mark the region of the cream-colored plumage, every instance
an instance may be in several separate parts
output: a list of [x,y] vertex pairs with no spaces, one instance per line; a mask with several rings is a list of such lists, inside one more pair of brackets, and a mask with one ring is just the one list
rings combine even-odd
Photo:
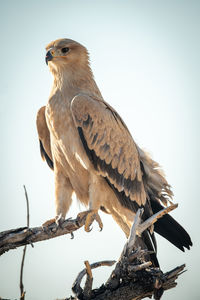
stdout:
[[[54,170],[55,180],[56,218],[64,218],[71,204],[73,191],[82,203],[89,207],[90,211],[95,213],[100,226],[100,222],[97,212],[100,208],[111,214],[124,231],[128,235],[137,207],[145,207],[145,217],[152,215],[151,200],[166,205],[172,194],[169,186],[160,169],[159,165],[155,162],[137,146],[125,124],[118,114],[109,104],[105,102],[94,80],[89,64],[88,53],[85,47],[75,41],[67,39],[52,41],[46,48],[47,52],[46,60],[54,78],[53,87],[47,105],[39,110],[37,120],[38,133],[41,145],[41,152],[43,157]],[[89,220],[86,228],[88,231],[90,222]]]

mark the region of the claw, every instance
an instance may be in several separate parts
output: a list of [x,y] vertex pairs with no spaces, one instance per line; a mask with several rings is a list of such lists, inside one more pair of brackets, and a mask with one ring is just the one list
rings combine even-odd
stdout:
[[98,210],[87,210],[89,211],[82,212],[78,214],[78,217],[81,219],[85,218],[85,230],[86,232],[90,232],[92,229],[93,228],[89,228],[95,219],[98,224],[100,228],[100,230],[101,232],[103,228],[103,224],[100,217],[98,213]]
[[85,231],[87,232],[91,232],[93,228],[92,226],[90,229],[90,226],[86,228],[86,224],[85,226]]
[[56,221],[55,221],[57,225],[57,227],[61,227],[59,228],[63,229],[63,226],[62,226],[65,220],[65,219],[66,218],[62,217],[61,213],[60,215],[55,217]]

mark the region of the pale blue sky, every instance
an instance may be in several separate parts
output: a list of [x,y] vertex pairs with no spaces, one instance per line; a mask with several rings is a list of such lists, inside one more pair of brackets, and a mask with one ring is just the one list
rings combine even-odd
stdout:
[[[199,74],[200,32],[200,1],[162,0],[127,1],[119,0],[104,0],[12,1],[0,1],[0,21],[1,39],[0,56],[1,60],[0,87],[1,91],[0,114],[1,142],[0,152],[1,158],[1,173],[0,186],[1,192],[0,231],[26,225],[26,210],[23,184],[27,186],[30,202],[31,226],[38,226],[54,215],[54,191],[53,174],[40,158],[35,121],[37,110],[47,102],[53,79],[45,63],[45,45],[55,39],[63,37],[75,39],[89,48],[92,68],[98,85],[106,101],[116,108],[127,124],[136,142],[149,151],[152,155],[163,167],[175,194],[174,201],[179,203],[179,208],[172,214],[190,232],[194,245],[193,250],[182,253],[163,239],[158,237],[158,255],[163,270],[166,271],[186,262],[188,271],[180,277],[177,288],[166,293],[162,299],[199,300],[198,290],[199,258],[199,195],[198,191],[199,179],[199,88],[200,78]],[[96,225],[91,233],[87,234],[81,230],[75,234],[74,241],[67,236],[36,244],[34,248],[28,247],[24,273],[24,283],[27,293],[26,300],[47,300],[65,297],[71,294],[70,287],[77,274],[83,267],[84,259],[92,262],[104,259],[118,259],[126,239],[111,217],[102,214],[104,229],[100,234]],[[0,258],[0,297],[15,299],[19,296],[19,273],[22,249],[11,251]],[[103,268],[95,271],[96,285],[100,285],[112,270]],[[68,215],[74,217],[82,208],[75,201]]]

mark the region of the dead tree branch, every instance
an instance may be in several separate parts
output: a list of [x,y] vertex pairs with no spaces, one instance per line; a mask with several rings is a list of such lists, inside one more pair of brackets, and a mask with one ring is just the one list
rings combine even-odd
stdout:
[[[95,267],[105,265],[103,262],[95,263],[90,265],[86,262],[86,268],[79,273],[73,285],[72,290],[76,296],[74,297],[67,298],[64,300],[87,300],[91,299],[98,300],[137,300],[154,296],[154,299],[159,300],[165,290],[173,288],[177,285],[176,280],[181,273],[182,275],[185,265],[182,265],[164,274],[159,268],[152,267],[151,261],[145,261],[149,254],[146,249],[137,248],[135,245],[137,235],[141,235],[142,232],[154,224],[156,220],[177,207],[177,205],[173,205],[166,208],[161,211],[142,223],[141,222],[142,209],[139,209],[136,215],[135,220],[130,232],[130,235],[112,274],[105,284],[103,284],[100,288],[92,290],[92,285],[93,279],[91,270]],[[86,274],[87,276],[86,282],[84,288],[81,288],[81,281]],[[108,261],[106,265],[113,265],[114,261]]]
[[[94,263],[90,265],[88,261],[85,262],[86,268],[81,271],[74,282],[72,287],[72,291],[77,295],[83,295],[86,299],[90,293],[91,293],[93,277],[92,275],[92,271],[90,270],[97,268],[101,266],[111,266],[117,261],[102,261]],[[82,280],[85,275],[87,275],[87,277],[85,285],[84,290],[82,289],[80,285]]]
[[[90,265],[87,260],[85,263],[86,268],[79,273],[72,287],[75,297],[66,298],[65,300],[111,300],[137,300],[154,296],[154,299],[159,300],[165,290],[173,288],[177,285],[176,280],[183,271],[186,265],[182,265],[164,274],[159,268],[153,267],[151,262],[148,258],[150,253],[146,249],[142,249],[136,245],[137,236],[141,236],[142,232],[148,228],[152,227],[156,220],[177,207],[176,204],[162,210],[143,222],[141,223],[142,208],[138,210],[126,244],[125,245],[118,261],[112,273],[107,282],[97,289],[92,289],[93,280],[92,269],[102,266],[111,266],[116,262],[112,261],[106,261],[95,263]],[[58,226],[54,223],[44,230],[42,226],[33,228],[26,227],[5,231],[0,233],[0,255],[11,249],[15,249],[21,246],[49,239],[66,234],[72,234],[84,225],[85,219],[78,216],[75,220],[69,219],[62,224],[62,228]],[[84,288],[81,287],[82,280],[85,275],[87,276]]]
[[[24,264],[26,252],[27,245],[25,245],[23,250],[23,254],[22,259],[20,271],[20,300],[24,300],[25,298],[25,294],[23,282],[23,274]],[[29,201],[27,191],[25,186],[24,184],[24,189],[26,202],[27,214],[27,227],[29,228],[30,221],[29,218],[30,220],[29,207]]]
[[1,255],[8,251],[12,249],[15,249],[22,246],[30,244],[33,246],[34,243],[54,238],[63,235],[67,234],[71,234],[73,237],[73,232],[77,230],[83,226],[85,222],[84,218],[80,219],[78,215],[77,218],[73,220],[74,219],[69,219],[65,220],[61,227],[54,223],[47,227],[43,228],[42,226],[38,227],[28,228],[30,227],[23,227],[15,229],[8,230],[0,233],[0,255]]

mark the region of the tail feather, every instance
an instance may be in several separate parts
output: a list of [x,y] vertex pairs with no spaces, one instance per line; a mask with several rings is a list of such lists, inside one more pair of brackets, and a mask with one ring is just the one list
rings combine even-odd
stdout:
[[[168,214],[166,214],[161,218],[154,224],[154,228],[155,232],[156,232],[165,238],[174,245],[182,251],[185,251],[184,247],[188,249],[189,250],[192,245],[192,243],[191,239],[189,235],[183,227],[172,217]],[[153,213],[156,213],[162,209],[163,209],[163,206],[156,201],[151,201],[151,205],[152,207]]]
[[[146,193],[147,193],[153,215],[164,208],[160,203],[161,202],[165,206],[171,203],[171,199],[173,195],[172,191],[170,186],[166,180],[163,172],[161,168],[158,163],[152,160],[150,156],[138,147],[139,152],[141,161],[141,167],[143,174],[143,181]],[[154,231],[161,235],[178,248],[184,252],[184,248],[190,249],[190,246],[192,246],[192,242],[190,237],[183,227],[168,214],[165,214],[162,218],[158,219],[154,226]],[[149,207],[145,207],[146,218],[150,217],[150,211]]]

